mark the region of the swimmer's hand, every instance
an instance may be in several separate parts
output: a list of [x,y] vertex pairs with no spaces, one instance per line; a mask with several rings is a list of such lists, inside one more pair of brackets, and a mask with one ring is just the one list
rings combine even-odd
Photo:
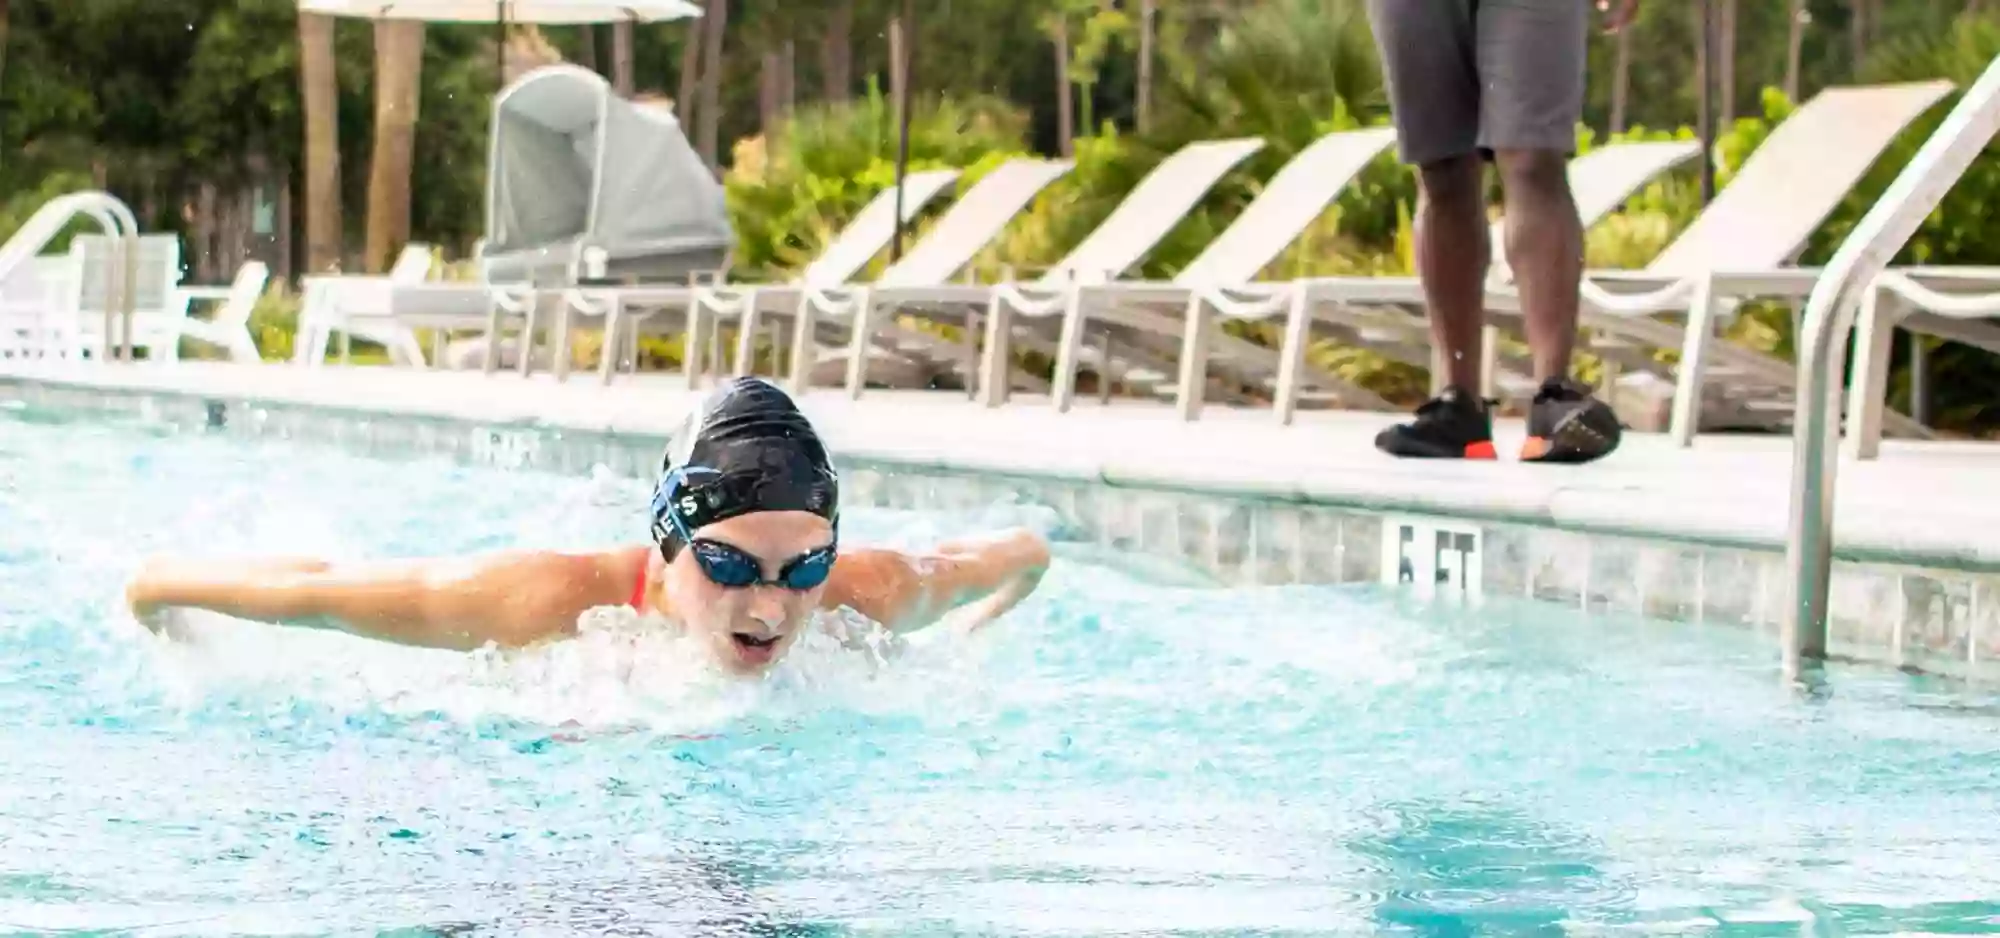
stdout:
[[1035,590],[1050,564],[1050,547],[1040,534],[1025,528],[1015,528],[986,536],[943,543],[929,553],[909,554],[897,551],[864,549],[843,552],[828,597],[869,617],[895,632],[909,632],[937,624],[949,614],[954,628],[975,629],[1002,616]]
[[176,621],[176,610],[172,607],[158,604],[151,601],[140,580],[135,579],[126,589],[126,603],[133,618],[152,633],[162,635],[172,635]]

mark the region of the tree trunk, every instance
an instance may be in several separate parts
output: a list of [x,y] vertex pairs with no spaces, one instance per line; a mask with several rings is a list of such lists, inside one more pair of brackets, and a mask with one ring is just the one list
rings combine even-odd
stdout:
[[1154,63],[1154,47],[1156,28],[1157,0],[1140,0],[1136,103],[1136,118],[1138,130],[1144,134],[1150,127],[1151,93]]
[[379,21],[376,25],[376,108],[368,194],[364,266],[369,273],[386,272],[392,256],[409,237],[411,181],[425,31],[422,20]]
[[1789,30],[1785,72],[1783,85],[1785,94],[1791,102],[1800,101],[1800,77],[1802,53],[1805,34],[1810,22],[1810,15],[1806,8],[1806,0],[1790,0]]
[[334,21],[330,16],[300,12],[298,16],[301,50],[301,74],[305,129],[304,160],[305,269],[307,273],[324,273],[338,268],[342,257],[342,226],[340,189],[336,79],[333,47]]
[[685,36],[678,87],[674,100],[674,111],[685,133],[692,133],[694,129],[693,120],[698,109],[697,98],[701,64],[701,49],[705,39],[705,23],[688,29]]
[[781,82],[780,105],[782,113],[788,117],[796,110],[796,43],[788,39],[784,46],[782,66],[780,74]]
[[724,41],[729,5],[728,0],[710,0],[704,17],[706,29],[701,82],[698,136],[698,151],[711,170],[719,170],[718,152],[720,115],[720,89],[724,65],[723,56]]
[[275,213],[275,244],[273,250],[272,274],[288,282],[294,279],[293,212],[293,187],[290,170],[288,168],[278,174],[279,187],[276,198]]
[[159,172],[158,163],[148,160],[141,169],[144,176],[141,189],[139,213],[137,221],[142,229],[159,228],[158,182]]
[[232,188],[223,204],[217,258],[219,275],[214,282],[226,282],[246,260],[254,203],[254,187],[247,184],[238,184]]
[[1851,49],[1851,66],[1854,75],[1858,76],[1869,47],[1870,24],[1869,23],[1871,11],[1868,0],[1849,0],[1850,12],[1849,28]]
[[4,88],[5,66],[9,26],[10,0],[0,0],[0,88]]
[[1069,52],[1067,18],[1058,13],[1054,42],[1056,74],[1058,139],[1058,151],[1065,159],[1073,156],[1073,137],[1075,128],[1073,113],[1072,91],[1069,79]]
[[1735,68],[1736,62],[1738,0],[1719,0],[1717,65],[1719,126],[1727,129],[1735,120],[1736,94]]
[[1610,128],[1612,133],[1622,133],[1627,127],[1628,104],[1631,64],[1631,48],[1633,27],[1629,24],[1617,32],[1614,38],[1614,69],[1611,98]]
[[888,35],[890,50],[889,67],[890,71],[889,84],[890,100],[892,107],[899,109],[905,104],[905,88],[908,76],[908,60],[904,29],[906,25],[898,18],[892,18],[889,24]]
[[831,102],[847,101],[852,92],[852,34],[855,0],[835,0],[829,11],[828,21],[821,41],[820,56],[824,99]]
[[[1714,140],[1712,117],[1713,62],[1709,53],[1709,26],[1713,0],[1696,0],[1688,7],[1694,21],[1697,127],[1697,138],[1706,141]],[[1713,174],[1714,154],[1705,152],[1702,156],[1703,164],[1701,197],[1704,207],[1713,197]]]
[[613,26],[613,85],[620,95],[629,98],[635,94],[634,63],[634,23],[629,19],[616,21]]
[[199,283],[212,283],[216,281],[216,248],[219,238],[218,195],[215,183],[205,181],[200,185],[193,228],[192,246],[194,255],[192,264],[195,281]]
[[579,65],[589,71],[601,74],[602,70],[599,63],[598,36],[598,27],[594,24],[584,24],[579,27],[581,41],[579,45]]
[[768,145],[775,132],[779,117],[781,89],[779,75],[781,56],[778,52],[765,52],[761,58],[759,78],[759,125]]

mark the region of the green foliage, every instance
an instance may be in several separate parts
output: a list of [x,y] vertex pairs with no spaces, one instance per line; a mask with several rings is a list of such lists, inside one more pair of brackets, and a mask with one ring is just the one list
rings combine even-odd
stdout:
[[[782,279],[800,272],[875,194],[893,187],[899,134],[894,106],[875,88],[869,93],[849,104],[804,108],[780,127],[774,138],[756,137],[739,143],[725,184],[738,243],[734,264],[737,277]],[[951,167],[988,167],[1025,152],[1023,116],[995,99],[933,100],[912,111],[909,160],[910,171]],[[960,181],[961,188],[976,180],[977,173],[967,173]]]
[[[1372,39],[1358,4],[1286,0],[1249,7],[1213,40],[1181,58],[1162,77],[1159,112],[1148,134],[1123,134],[1114,126],[1092,128],[1075,142],[1075,170],[1055,184],[1015,228],[994,264],[1003,262],[1022,270],[1038,270],[1056,262],[1104,219],[1133,187],[1167,157],[1188,144],[1225,137],[1257,137],[1266,145],[1211,190],[1196,209],[1149,253],[1137,273],[1165,279],[1184,267],[1261,191],[1261,183],[1325,132],[1379,123],[1386,118]],[[1414,180],[1387,154],[1344,194],[1337,212],[1351,224],[1342,235],[1367,248],[1384,251],[1395,241],[1394,204],[1414,198]]]
[[[89,188],[90,180],[87,175],[71,171],[58,171],[47,176],[34,188],[15,191],[0,203],[0,241],[23,225],[47,202],[62,195]],[[66,251],[69,239],[77,233],[95,230],[95,223],[80,219],[73,222],[44,249],[44,253],[58,253]]]
[[285,361],[292,358],[300,304],[298,297],[274,290],[264,293],[254,308],[248,324],[254,341],[262,358],[267,361]]
[[[1943,202],[1926,219],[1894,262],[1900,264],[1987,266],[2000,261],[2000,197],[2000,144],[1989,140],[1983,159],[1974,161]],[[1944,77],[1961,90],[1973,83],[2000,54],[2000,12],[1962,14],[1946,29],[1911,34],[1877,49],[1863,68],[1870,81],[1907,81]],[[1990,427],[2000,420],[2000,369],[1991,353],[1927,337],[1921,340],[1931,349],[1931,380],[1937,425],[1958,428]],[[1815,236],[1808,261],[1824,260],[1851,230],[1957,103],[1961,92],[1954,92],[1900,135],[1841,208]],[[1892,405],[1908,408],[1907,333],[1898,336],[1890,387]]]

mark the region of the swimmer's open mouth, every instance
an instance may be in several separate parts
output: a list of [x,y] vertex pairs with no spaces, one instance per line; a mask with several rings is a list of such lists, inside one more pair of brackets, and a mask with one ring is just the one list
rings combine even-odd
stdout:
[[736,632],[732,634],[734,641],[741,647],[752,649],[767,649],[775,646],[780,636],[759,637],[746,633]]

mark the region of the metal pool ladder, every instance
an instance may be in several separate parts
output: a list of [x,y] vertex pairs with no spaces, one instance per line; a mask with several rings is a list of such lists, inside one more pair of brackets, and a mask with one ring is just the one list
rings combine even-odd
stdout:
[[1857,309],[1868,289],[2000,129],[2000,59],[1994,59],[1836,252],[1811,290],[1803,318],[1794,419],[1794,453],[1787,540],[1788,596],[1780,624],[1785,679],[1797,681],[1809,661],[1821,660],[1826,653],[1833,540],[1834,503],[1843,376]]
[[81,217],[95,221],[111,246],[110,263],[106,264],[107,288],[99,361],[111,361],[114,335],[121,337],[120,359],[130,361],[132,354],[132,329],[136,303],[137,221],[125,203],[105,191],[88,190],[56,197],[45,204],[0,247],[0,281],[4,281],[18,266],[29,263],[74,220]]

